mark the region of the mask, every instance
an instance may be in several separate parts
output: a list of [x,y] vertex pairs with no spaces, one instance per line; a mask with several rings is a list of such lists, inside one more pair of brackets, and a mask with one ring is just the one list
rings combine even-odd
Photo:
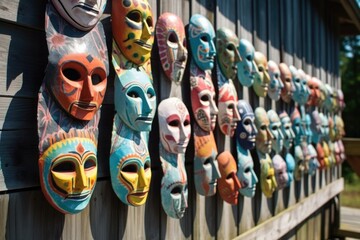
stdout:
[[315,77],[311,77],[313,78],[310,78],[307,84],[310,91],[310,96],[309,96],[307,104],[311,106],[317,106],[319,102],[320,98],[320,91],[319,86],[320,80]]
[[288,66],[284,63],[280,63],[279,66],[281,80],[284,86],[284,87],[282,90],[280,95],[283,101],[287,103],[290,103],[291,100],[294,92],[295,91],[295,87],[292,80],[292,75],[290,70]]
[[294,157],[289,153],[288,152],[285,156],[286,166],[287,167],[288,179],[287,186],[290,186],[290,184],[294,179],[295,162]]
[[311,114],[311,123],[310,127],[312,132],[312,141],[313,143],[317,143],[319,142],[321,137],[322,137],[322,132],[321,128],[322,124],[320,116],[318,111],[316,110],[314,110]]
[[295,135],[295,145],[300,145],[300,144],[302,140],[305,135],[305,130],[302,123],[301,119],[300,114],[297,108],[295,108],[291,114],[292,128]]
[[215,46],[213,40],[215,37],[215,32],[213,27],[209,20],[203,16],[199,14],[194,14],[190,19],[189,26],[188,31],[189,29],[189,37],[190,47],[193,59],[198,67],[199,68],[204,71],[207,70],[211,70],[214,66],[214,60],[216,53]]
[[261,167],[260,172],[261,170],[260,175],[261,189],[264,194],[267,198],[271,198],[274,191],[276,190],[277,186],[275,175],[275,170],[272,162],[271,159],[267,158],[263,160],[261,160],[260,167]]
[[255,146],[255,139],[258,132],[254,122],[255,120],[255,116],[253,112],[253,110],[249,104],[249,103],[244,100],[239,100],[237,105],[240,116],[240,121],[237,125],[236,134],[237,144],[238,144],[243,148],[247,150],[252,150]]
[[336,140],[341,140],[345,135],[346,134],[344,128],[344,124],[343,120],[339,115],[335,115],[336,136],[335,135]]
[[198,128],[193,130],[195,131],[194,139],[195,146],[194,169],[194,180],[197,193],[204,196],[213,196],[216,192],[217,179],[220,177],[220,174],[216,157],[217,155],[217,149],[214,137],[212,132],[203,132]]
[[332,93],[333,91],[332,98],[332,104],[331,111],[333,112],[337,112],[339,108],[338,103],[338,99],[337,92],[338,94],[337,88],[336,90],[333,86],[332,88]]
[[156,26],[156,36],[159,50],[159,54],[162,67],[166,75],[169,79],[179,85],[182,80],[187,60],[188,54],[186,47],[185,29],[182,20],[177,16],[171,13],[163,13],[157,21]]
[[91,1],[83,0],[75,0],[71,1],[67,0],[51,0],[53,4],[62,17],[73,26],[80,30],[84,31],[88,31],[94,27],[98,22],[102,15],[106,5],[106,0],[95,0]]
[[217,57],[220,69],[223,75],[228,79],[234,79],[237,73],[236,69],[237,64],[240,60],[241,57],[237,48],[239,44],[239,41],[237,37],[234,32],[229,29],[225,28],[219,28],[216,33],[216,45]]
[[258,179],[255,173],[254,168],[254,164],[249,150],[242,149],[237,143],[238,163],[238,168],[237,175],[240,182],[241,187],[240,192],[243,195],[249,197],[254,197],[256,189],[256,185],[258,181]]
[[320,96],[319,101],[317,106],[321,108],[325,105],[324,104],[326,97],[326,90],[325,85],[324,83],[320,81],[319,84]]
[[344,95],[342,90],[340,89],[338,89],[338,101],[339,111],[343,111],[346,105],[344,99]]
[[237,73],[238,79],[241,84],[246,87],[249,87],[253,85],[255,72],[256,73],[258,71],[256,65],[254,61],[254,56],[255,50],[252,44],[248,41],[244,39],[241,39],[239,44],[238,51],[240,55],[241,59],[240,60],[237,64]]
[[295,145],[294,150],[294,155],[296,164],[294,173],[294,177],[296,180],[300,180],[302,176],[305,169],[305,158],[302,150],[300,145]]
[[282,133],[281,127],[282,127],[280,119],[277,113],[273,110],[269,110],[267,113],[270,123],[269,128],[271,133],[272,133],[274,140],[272,144],[272,149],[277,153],[278,153],[283,149],[284,141],[284,136]]
[[239,190],[241,187],[239,180],[236,174],[237,168],[235,160],[230,152],[226,151],[219,154],[218,159],[218,164],[221,176],[222,177],[218,179],[218,187],[219,193],[222,199],[228,203],[233,205],[237,205],[238,201],[238,196]]
[[309,145],[311,143],[312,135],[313,135],[311,129],[311,118],[309,114],[306,114],[305,117],[305,129],[306,141]]
[[284,137],[284,147],[289,150],[293,144],[293,141],[295,137],[295,135],[292,129],[292,124],[290,118],[286,112],[284,111],[279,114],[279,115],[281,122],[281,130]]
[[121,125],[114,131],[116,132],[128,129],[130,131],[116,135],[113,130],[112,143],[112,148],[110,156],[110,172],[112,187],[118,198],[124,203],[128,205],[137,206],[143,205],[146,201],[148,194],[152,175],[150,166],[151,162],[148,150],[144,141],[138,132],[134,132],[124,126],[120,119],[116,117],[115,124]]
[[132,62],[138,65],[142,65],[149,60],[154,39],[153,16],[151,8],[147,0],[112,0],[112,33],[115,40],[123,55]]
[[120,75],[116,75],[114,86],[115,90],[115,96],[114,103],[117,114],[126,125],[135,131],[150,131],[156,108],[156,99],[155,92],[149,77],[146,73],[139,71],[134,68],[126,70]]
[[267,59],[266,59],[265,55],[260,52],[255,51],[254,60],[256,64],[258,71],[256,75],[255,73],[255,80],[253,86],[255,93],[260,97],[266,97],[270,81],[270,77],[268,71]]
[[59,211],[66,213],[75,214],[81,211],[88,205],[97,180],[97,147],[94,138],[86,138],[81,136],[75,137],[77,135],[73,133],[74,137],[66,136],[65,138],[66,133],[61,133],[57,136],[63,140],[55,141],[40,157],[39,162],[40,180],[42,189],[48,201]]
[[330,159],[331,155],[330,157],[330,152],[328,144],[324,141],[323,140],[323,144],[322,146],[324,153],[324,161],[327,168],[331,167],[332,164]]
[[159,128],[160,138],[161,143],[165,150],[171,153],[177,154],[178,153],[185,153],[190,137],[191,132],[190,119],[189,113],[185,105],[180,99],[176,98],[169,98],[164,100],[159,104],[158,109]]
[[269,86],[268,93],[269,96],[272,100],[277,101],[280,99],[280,95],[282,90],[284,87],[284,85],[281,80],[280,76],[281,76],[279,67],[278,66],[274,61],[270,60],[269,62],[268,60],[268,70],[270,78],[270,82]]
[[333,94],[333,90],[331,86],[329,84],[325,84],[326,98],[325,96],[324,106],[327,111],[332,111],[333,100],[332,99]]
[[322,169],[326,168],[325,157],[323,147],[322,148],[321,143],[317,143],[316,146],[317,158],[320,166],[318,167],[321,169]]
[[200,127],[205,131],[213,131],[215,127],[216,123],[216,118],[218,113],[218,109],[216,105],[215,98],[215,90],[212,82],[210,76],[205,78],[199,77],[190,77],[191,91],[191,101],[192,109],[194,114],[195,120]]
[[302,70],[300,71],[298,71],[295,67],[291,65],[289,68],[291,72],[292,76],[292,81],[294,85],[295,89],[294,93],[292,97],[294,101],[301,105],[303,105],[306,103],[307,99],[307,97],[305,102],[305,97],[307,93],[307,89],[305,87],[307,83],[306,81],[305,74]]
[[308,147],[309,154],[310,156],[309,165],[309,169],[308,171],[309,175],[313,175],[315,174],[317,169],[318,169],[320,165],[317,158],[317,152],[313,145],[309,144]]
[[282,157],[280,155],[276,154],[272,159],[275,171],[275,176],[277,184],[277,188],[280,189],[282,189],[286,187],[288,183],[289,179],[286,163]]
[[257,135],[256,136],[256,150],[263,154],[267,154],[271,152],[272,145],[272,141],[274,138],[269,128],[270,124],[266,111],[261,107],[259,107],[255,109],[255,125],[258,131]]
[[231,80],[227,83],[226,83],[220,87],[219,92],[218,107],[219,111],[218,116],[218,120],[220,127],[221,132],[226,135],[233,136],[235,130],[238,122],[240,118],[237,106],[238,99],[237,95],[236,90]]
[[322,135],[327,142],[329,139],[329,124],[328,117],[323,114],[324,113],[319,113],[319,115],[322,121]]
[[164,175],[162,179],[161,186],[161,198],[162,206],[167,215],[173,218],[179,219],[182,218],[188,205],[188,194],[187,177],[184,164],[185,160],[183,155],[172,154],[162,150],[160,150],[160,157],[162,164],[163,171]]

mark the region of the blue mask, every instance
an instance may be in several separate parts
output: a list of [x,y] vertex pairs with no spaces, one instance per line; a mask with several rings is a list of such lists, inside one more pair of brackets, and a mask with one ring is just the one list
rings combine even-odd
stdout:
[[255,74],[258,70],[256,65],[254,61],[254,54],[255,50],[252,44],[248,41],[244,39],[241,39],[238,48],[239,53],[241,57],[241,62],[240,60],[237,64],[237,73],[238,79],[241,84],[246,87],[249,87],[253,85]]
[[255,173],[254,168],[254,163],[251,155],[249,150],[242,149],[240,145],[238,143],[237,145],[238,167],[237,175],[241,185],[240,192],[243,196],[250,197],[254,197],[256,189],[256,184],[258,183],[258,179]]
[[241,121],[238,122],[236,130],[236,134],[237,144],[238,144],[243,148],[249,150],[253,149],[255,146],[255,138],[257,134],[257,129],[254,123],[255,117],[253,110],[251,107],[249,103],[244,100],[239,100],[238,103],[238,110],[240,115]]

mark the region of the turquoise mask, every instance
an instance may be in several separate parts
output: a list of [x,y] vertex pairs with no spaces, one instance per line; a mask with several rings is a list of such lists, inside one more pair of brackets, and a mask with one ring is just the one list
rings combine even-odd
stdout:
[[237,175],[241,185],[240,192],[243,195],[247,197],[252,197],[255,195],[256,187],[257,182],[258,184],[258,179],[255,173],[254,168],[254,163],[249,150],[244,149],[238,144],[237,143],[238,164],[238,168]]
[[255,50],[252,44],[248,41],[244,39],[241,39],[238,48],[239,54],[240,52],[241,59],[237,64],[237,73],[238,79],[241,84],[246,87],[249,87],[253,85],[255,74],[258,70],[256,65],[254,61],[254,54]]
[[274,138],[274,140],[272,143],[272,149],[277,153],[278,153],[283,149],[284,141],[284,136],[281,129],[282,125],[279,117],[277,113],[273,110],[269,110],[267,113],[268,117],[270,121],[270,125],[269,127],[272,134]]

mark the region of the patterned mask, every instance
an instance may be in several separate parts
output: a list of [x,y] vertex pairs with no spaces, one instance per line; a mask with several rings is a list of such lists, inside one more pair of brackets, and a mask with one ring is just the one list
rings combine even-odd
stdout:
[[216,118],[218,113],[218,109],[216,105],[215,98],[215,90],[211,78],[194,77],[190,78],[191,90],[191,100],[192,110],[194,114],[195,119],[198,125],[205,131],[213,131],[215,127],[216,123]]
[[238,178],[236,174],[237,168],[235,160],[230,152],[226,151],[219,154],[218,158],[218,162],[219,168],[221,174],[221,178],[218,179],[218,187],[220,195],[224,201],[228,203],[233,205],[237,205],[238,201],[238,196],[239,190],[241,186]]
[[255,114],[254,116],[253,110],[249,104],[249,103],[244,100],[239,100],[238,103],[238,109],[240,116],[241,120],[237,125],[236,134],[237,144],[238,144],[243,148],[249,150],[253,149],[255,146],[255,140],[256,136],[258,133],[257,129],[254,123],[255,119]]
[[155,92],[150,79],[147,74],[134,68],[125,71],[120,76],[116,75],[114,86],[115,90],[115,100],[114,98],[115,109],[120,118],[127,126],[136,131],[150,131],[156,108],[156,99]]
[[255,80],[253,86],[253,88],[258,97],[265,97],[267,94],[268,88],[270,81],[270,77],[268,71],[267,59],[263,53],[256,51],[254,55],[254,60],[257,66],[258,71],[255,75]]
[[272,159],[275,171],[275,176],[277,184],[278,189],[282,189],[287,186],[289,179],[286,162],[284,160],[280,155],[276,154]]
[[270,78],[270,82],[269,86],[268,93],[269,96],[272,100],[277,101],[280,99],[280,95],[282,90],[284,87],[284,85],[281,80],[280,76],[281,76],[279,67],[278,66],[274,61],[270,60],[269,62],[268,60],[268,70]]
[[150,6],[147,0],[112,0],[112,32],[115,40],[123,55],[132,62],[138,65],[142,65],[149,60],[154,39],[153,14]]
[[90,138],[80,137],[68,137],[51,145],[40,157],[39,162],[40,180],[43,191],[48,201],[60,212],[74,214],[83,210],[89,203],[97,178],[97,159],[96,155],[97,151],[97,147],[95,141]]
[[237,73],[238,79],[241,84],[246,87],[249,87],[253,85],[254,80],[254,76],[255,74],[258,70],[254,61],[254,54],[255,50],[252,44],[248,41],[244,39],[241,39],[238,48],[241,58],[239,62],[237,64]]
[[189,142],[191,132],[190,119],[189,113],[185,105],[180,99],[176,98],[169,98],[164,100],[159,104],[158,109],[159,127],[160,139],[162,144],[166,151],[176,154],[177,153],[185,153],[187,146]]
[[236,70],[236,66],[240,59],[241,58],[237,48],[239,44],[239,41],[237,37],[234,32],[229,29],[225,28],[218,28],[216,35],[216,43],[217,57],[221,72],[228,79],[235,79],[237,71]]
[[226,135],[233,136],[235,130],[238,122],[240,118],[237,106],[238,99],[237,95],[236,90],[231,80],[227,83],[226,83],[220,87],[219,92],[218,107],[219,111],[218,116],[218,120],[220,127],[221,132]]
[[285,156],[286,166],[287,167],[288,179],[287,186],[290,186],[290,184],[293,180],[294,178],[295,162],[294,157],[289,153],[288,152]]
[[102,15],[106,5],[106,0],[94,0],[90,1],[84,0],[51,0],[51,1],[57,10],[64,19],[72,25],[82,31],[87,31],[93,28],[98,22]]
[[286,149],[290,149],[293,144],[293,141],[295,137],[295,135],[292,129],[292,124],[290,118],[286,112],[284,111],[279,114],[279,115],[281,122],[281,127],[282,133],[284,137],[284,146]]
[[290,70],[288,66],[284,63],[280,63],[279,65],[279,69],[280,69],[282,83],[284,84],[284,87],[281,92],[281,97],[284,102],[289,103],[290,103],[291,100],[295,89],[292,79],[292,75]]
[[[197,193],[204,196],[213,196],[216,192],[217,179],[220,178],[220,174],[216,157],[217,155],[217,149],[214,137],[212,132],[208,132],[204,133],[200,129],[194,130],[195,134],[194,137],[195,147],[194,170],[194,180]],[[195,135],[198,133],[200,135]]]
[[209,20],[203,16],[199,14],[195,14],[190,18],[189,27],[188,32],[189,30],[189,37],[190,47],[193,59],[198,67],[199,68],[204,71],[207,70],[211,70],[214,66],[214,60],[216,53],[215,45],[213,41],[215,37],[215,32],[213,27]]
[[269,110],[267,113],[270,122],[270,126],[269,127],[272,134],[274,138],[274,142],[272,144],[272,149],[277,153],[278,153],[282,150],[284,143],[284,136],[282,133],[282,127],[280,119],[277,113],[273,110]]
[[260,171],[260,177],[261,189],[265,196],[268,198],[272,197],[273,192],[276,190],[277,186],[275,175],[275,170],[272,162],[271,159],[267,158],[263,160],[261,160],[260,167],[261,167]]
[[257,135],[256,136],[256,150],[263,154],[267,154],[271,152],[272,145],[272,141],[274,138],[269,128],[270,124],[270,122],[266,112],[263,107],[259,107],[255,109],[255,125],[258,131]]
[[315,77],[311,77],[313,78],[310,78],[308,82],[307,82],[309,90],[310,90],[310,96],[309,96],[307,104],[311,106],[316,106],[319,104],[320,96],[320,91],[319,87],[320,83],[320,80]]
[[156,36],[158,45],[161,64],[164,71],[167,77],[172,81],[178,84],[182,81],[183,76],[187,60],[188,54],[186,47],[185,29],[182,20],[177,16],[171,13],[163,13],[157,21],[156,26]]
[[237,143],[238,163],[238,168],[237,175],[241,185],[240,193],[245,196],[249,197],[253,197],[255,194],[256,189],[256,185],[258,181],[258,179],[254,171],[254,163],[249,150],[242,149]]

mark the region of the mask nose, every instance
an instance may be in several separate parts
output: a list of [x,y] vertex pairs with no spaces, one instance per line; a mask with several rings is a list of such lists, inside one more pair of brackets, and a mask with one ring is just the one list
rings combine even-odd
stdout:
[[215,56],[216,54],[216,49],[213,41],[211,39],[209,43],[210,44],[209,55],[211,56]]
[[148,186],[149,182],[146,177],[145,175],[145,171],[144,168],[140,168],[139,172],[138,173],[138,182],[137,186],[139,190],[143,190],[144,188]]
[[184,191],[182,191],[181,196],[181,205],[185,208],[189,207],[188,206],[187,197],[185,195]]
[[143,27],[142,32],[141,39],[146,40],[150,38],[152,34],[151,31],[150,27],[146,21],[146,19],[144,19],[143,22]]
[[94,98],[95,94],[95,91],[92,82],[92,76],[88,76],[86,80],[84,80],[83,85],[82,92],[81,90],[81,95],[80,99],[84,101],[90,101]]
[[93,6],[97,4],[97,0],[85,0],[86,3]]
[[149,115],[153,110],[153,109],[152,105],[148,96],[144,96],[142,103],[142,109],[143,114]]
[[217,115],[218,113],[218,109],[214,100],[212,98],[210,101],[210,113],[213,115]]
[[185,63],[187,59],[187,51],[185,47],[181,44],[178,44],[178,48],[177,59],[178,62]]
[[75,180],[73,183],[73,189],[76,191],[80,191],[87,187],[88,187],[87,180],[83,166],[82,168],[81,166],[78,170],[77,168]]

